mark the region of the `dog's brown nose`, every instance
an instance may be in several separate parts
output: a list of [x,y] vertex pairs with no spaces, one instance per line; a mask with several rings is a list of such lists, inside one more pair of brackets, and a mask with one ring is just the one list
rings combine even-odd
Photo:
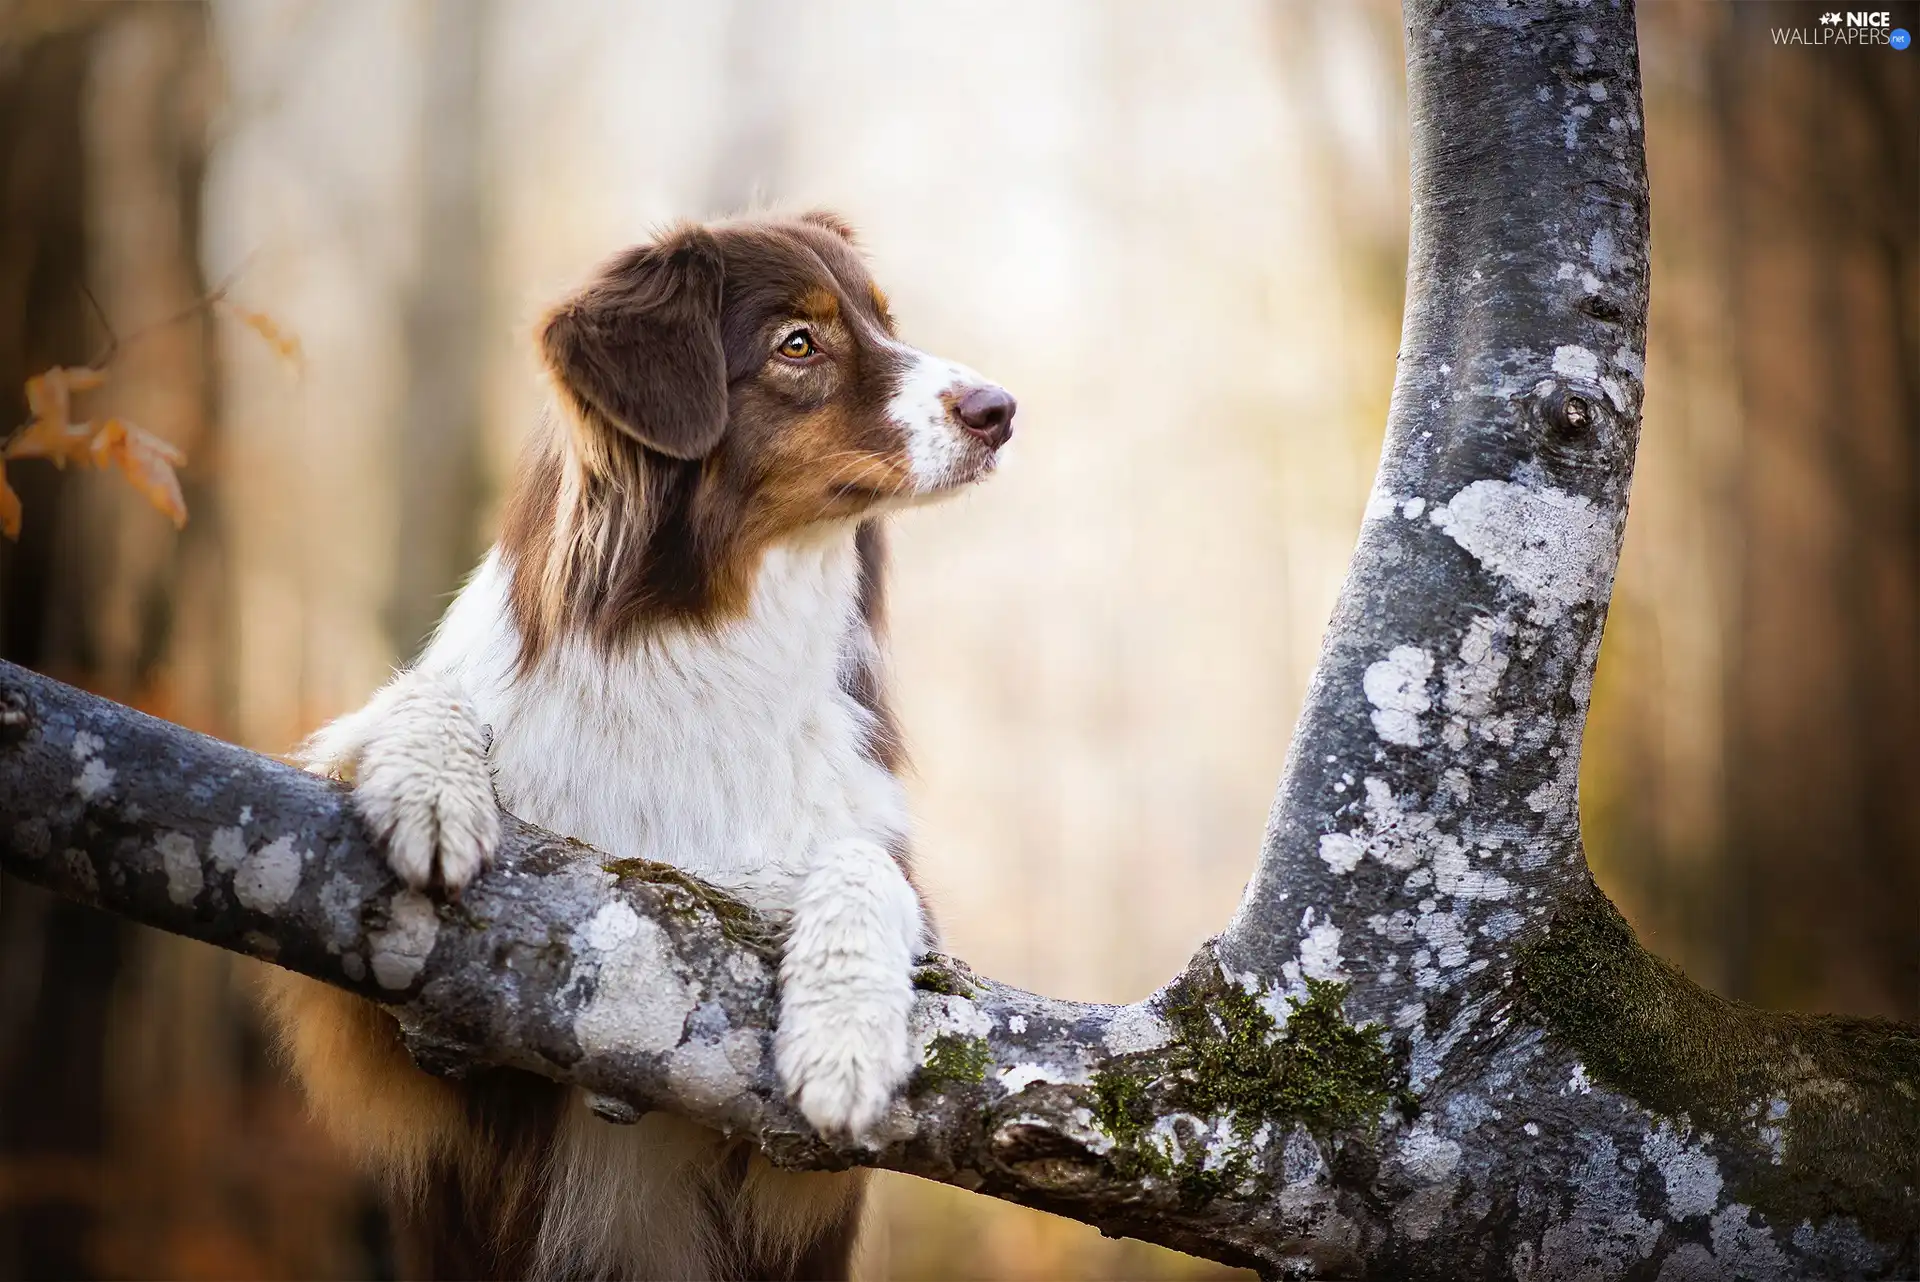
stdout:
[[975,387],[959,401],[956,412],[963,427],[990,448],[997,450],[1011,438],[1013,420],[1017,406],[1011,394],[997,386]]

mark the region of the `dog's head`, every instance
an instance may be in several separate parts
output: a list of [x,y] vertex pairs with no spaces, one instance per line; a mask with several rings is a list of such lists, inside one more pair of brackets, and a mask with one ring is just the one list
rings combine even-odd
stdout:
[[1014,398],[978,374],[904,344],[846,224],[829,214],[680,226],[607,262],[591,282],[547,314],[538,339],[563,412],[560,432],[509,513],[507,542],[523,563],[535,553],[546,614],[589,615],[603,632],[644,616],[716,617],[741,604],[753,569],[765,548],[818,527],[950,492],[989,474],[1013,430]]
[[634,447],[665,460],[696,461],[736,479],[758,522],[778,527],[857,515],[878,503],[941,493],[987,474],[1012,431],[1014,401],[1005,391],[967,369],[899,342],[887,304],[844,225],[827,214],[787,220],[756,219],[710,226],[686,226],[610,261],[593,282],[548,314],[540,341],[552,377],[598,460]]

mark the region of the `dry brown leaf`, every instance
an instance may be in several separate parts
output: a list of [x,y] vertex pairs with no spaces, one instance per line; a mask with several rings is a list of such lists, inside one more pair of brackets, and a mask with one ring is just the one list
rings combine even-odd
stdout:
[[4,457],[10,459],[41,458],[50,460],[63,469],[69,460],[85,466],[89,461],[88,446],[94,435],[92,423],[59,424],[49,420],[36,420],[13,437],[4,451]]
[[108,419],[88,446],[93,462],[103,468],[117,464],[135,489],[179,528],[184,526],[188,514],[174,468],[185,463],[185,455],[171,444],[122,419]]
[[63,468],[69,460],[85,465],[93,429],[89,423],[72,424],[71,394],[96,389],[106,383],[106,372],[88,367],[53,367],[26,380],[25,392],[33,420],[10,440],[5,451],[6,458],[46,458]]
[[303,353],[299,338],[285,329],[268,314],[238,305],[221,299],[219,304],[224,307],[242,323],[264,340],[281,359],[297,372],[303,364]]
[[20,532],[22,519],[22,505],[17,493],[13,491],[6,479],[4,460],[0,458],[0,533],[10,540],[17,540]]
[[72,423],[71,395],[101,387],[108,380],[105,371],[86,367],[54,367],[26,380],[26,396],[34,418],[7,441],[0,453],[0,533],[15,539],[21,524],[21,503],[4,479],[4,459],[44,458],[63,468],[68,462],[105,468],[118,467],[136,491],[180,528],[188,518],[185,503],[174,469],[187,461],[179,448],[125,420],[112,417],[96,430],[90,422]]
[[70,419],[70,394],[97,389],[105,384],[107,376],[104,370],[84,367],[53,367],[27,379],[26,394],[30,409],[36,420],[51,418],[64,422]]

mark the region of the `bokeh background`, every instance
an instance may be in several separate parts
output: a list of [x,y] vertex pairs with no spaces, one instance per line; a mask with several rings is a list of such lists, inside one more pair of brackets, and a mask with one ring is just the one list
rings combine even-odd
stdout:
[[[27,374],[112,353],[109,382],[82,409],[125,416],[184,448],[191,521],[180,535],[111,477],[16,463],[26,529],[0,552],[0,655],[269,753],[358,702],[414,649],[493,531],[498,497],[540,393],[525,337],[537,310],[604,255],[666,220],[764,205],[836,207],[858,224],[910,338],[1003,380],[1022,403],[1010,466],[980,493],[896,521],[894,647],[924,871],[952,948],[992,975],[1064,997],[1124,1001],[1146,995],[1226,920],[1250,870],[1288,736],[1360,518],[1391,389],[1406,241],[1406,148],[1400,14],[1383,0],[1083,0],[569,3],[499,0],[254,0],[161,4],[0,3],[0,408],[20,422]],[[1650,0],[1641,7],[1656,258],[1649,391],[1632,518],[1589,731],[1582,801],[1596,871],[1653,947],[1717,990],[1767,1005],[1920,1018],[1920,500],[1920,51],[1781,48],[1769,28],[1813,25],[1824,4]],[[6,884],[0,888],[0,1277],[382,1277],[393,1267],[377,1203],[310,1128],[251,1015],[241,961]],[[1229,1271],[949,1188],[883,1176],[863,1265],[868,1278],[1184,1277]],[[216,290],[300,340],[295,361],[204,300]]]

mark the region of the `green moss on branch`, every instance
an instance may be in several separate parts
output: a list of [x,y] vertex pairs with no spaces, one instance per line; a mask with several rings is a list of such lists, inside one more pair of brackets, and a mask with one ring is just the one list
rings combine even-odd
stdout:
[[977,989],[970,973],[963,965],[943,957],[927,957],[913,974],[913,985],[916,990],[958,997],[973,998]]
[[672,865],[639,858],[605,860],[600,866],[615,877],[621,885],[644,885],[652,891],[666,910],[682,917],[704,914],[716,919],[724,938],[764,954],[778,950],[780,933],[772,923],[744,903]]
[[[1263,1125],[1281,1137],[1300,1124],[1319,1137],[1371,1126],[1403,1093],[1400,1075],[1378,1024],[1355,1026],[1344,1015],[1345,984],[1309,979],[1305,998],[1291,998],[1284,1030],[1260,1002],[1215,971],[1203,981],[1187,975],[1169,990],[1164,1010],[1175,1031],[1173,1043],[1160,1050],[1120,1060],[1097,1073],[1092,1084],[1092,1112],[1115,1145],[1111,1160],[1123,1178],[1149,1174],[1175,1183],[1185,1205],[1201,1205],[1242,1183],[1253,1171],[1254,1139]],[[1173,1141],[1152,1134],[1156,1117],[1185,1112],[1205,1120],[1208,1134],[1215,1119],[1229,1118],[1235,1141],[1209,1169],[1205,1139],[1200,1134],[1177,1155]]]
[[913,1085],[916,1090],[936,1090],[949,1083],[976,1084],[984,1082],[986,1069],[992,1058],[989,1043],[982,1037],[965,1037],[950,1033],[944,1033],[935,1037],[930,1044],[925,1061],[916,1074]]
[[1606,896],[1593,888],[1561,904],[1546,933],[1517,957],[1522,1009],[1578,1057],[1595,1080],[1661,1115],[1709,1133],[1731,1195],[1782,1225],[1837,1216],[1853,1219],[1883,1244],[1900,1243],[1920,1222],[1920,1029],[1879,1020],[1799,1015],[1759,1010],[1712,995],[1644,949]]

